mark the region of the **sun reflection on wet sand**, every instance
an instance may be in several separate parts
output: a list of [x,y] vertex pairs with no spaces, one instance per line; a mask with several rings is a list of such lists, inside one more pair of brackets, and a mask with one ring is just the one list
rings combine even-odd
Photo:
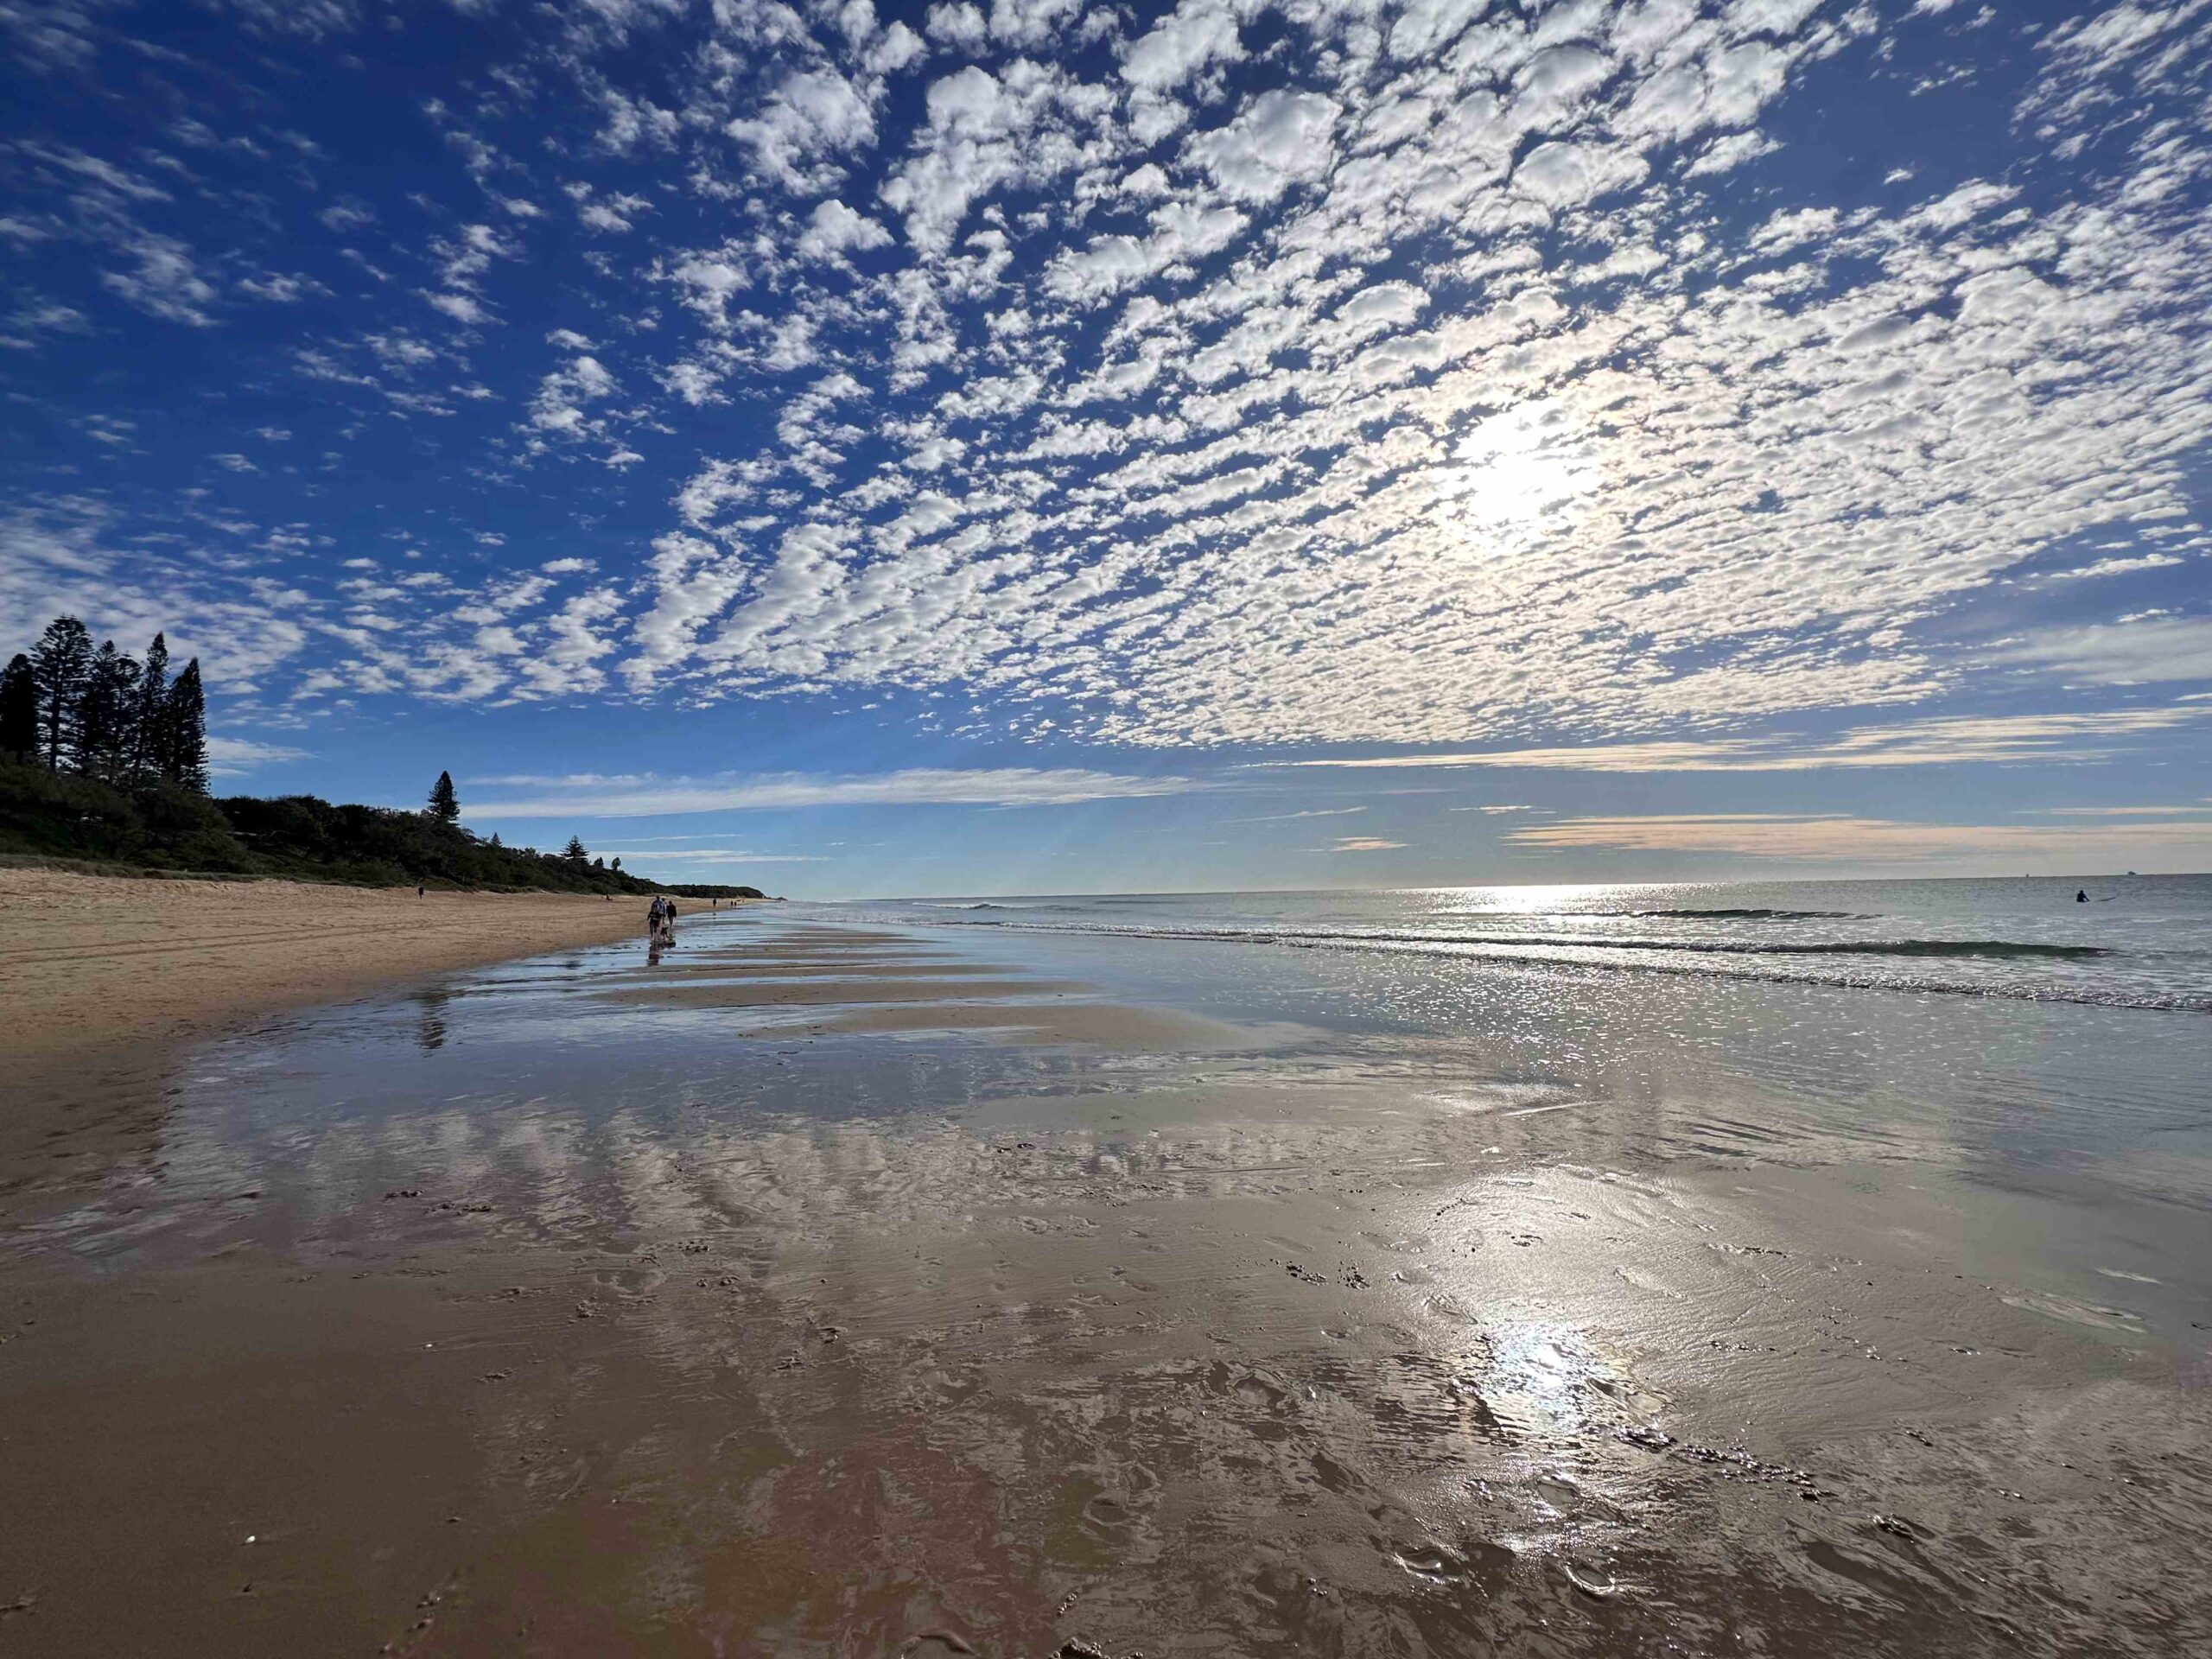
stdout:
[[[418,1513],[318,1509],[270,1467],[237,1501],[300,1516],[284,1557],[304,1582],[345,1571],[397,1600],[434,1594],[443,1650],[500,1652],[519,1622],[573,1651],[650,1629],[679,1649],[1046,1651],[1080,1638],[1108,1652],[1637,1652],[1669,1639],[1821,1653],[1921,1652],[1931,1630],[1968,1652],[2028,1586],[2057,1583],[2078,1609],[2101,1605],[2082,1544],[2151,1560],[2167,1515],[2196,1515],[2190,1401],[2135,1380],[2182,1305],[2157,1273],[2098,1282],[2140,1316],[2094,1325],[2053,1315],[2069,1287],[2004,1285],[1967,1272],[1974,1230],[2020,1202],[1961,1182],[1930,1142],[1891,1141],[1890,1166],[1839,1164],[1826,1130],[1772,1124],[1722,1156],[1649,1155],[1673,1119],[1554,1080],[1502,1079],[1435,1044],[1125,1008],[1090,991],[892,936],[761,925],[689,938],[652,978],[626,952],[482,974],[409,1000],[328,1011],[199,1055],[183,1074],[153,1173],[12,1237],[14,1274],[89,1274],[73,1363],[134,1382],[48,1402],[62,1433],[96,1435],[191,1411],[212,1448],[257,1423],[310,1438],[323,1484],[368,1478],[426,1496]],[[2171,1484],[2156,1515],[2112,1515],[2072,1501],[2068,1481],[2120,1478],[2120,1452],[2073,1452],[2080,1429],[2002,1413],[2120,1389]],[[69,1586],[84,1525],[122,1526],[123,1484],[39,1543],[41,1581]],[[304,1405],[279,1354],[335,1344],[349,1364],[318,1385],[345,1413]],[[247,1359],[196,1361],[153,1310],[191,1304]],[[424,1402],[413,1441],[372,1439],[384,1396]],[[2056,1653],[2102,1616],[2075,1611],[2018,1649]],[[1929,1551],[1937,1535],[1973,1554],[1980,1579],[1964,1586]],[[839,1027],[855,1007],[909,1014],[896,1032]],[[397,1573],[448,1554],[463,1565],[403,1594]],[[68,1478],[30,1451],[16,1471],[33,1486]],[[2047,1494],[2029,1534],[2005,1491]],[[177,1489],[204,1493],[238,1477],[207,1470]],[[2202,1613],[2178,1588],[2161,1604],[2182,1622]],[[992,1021],[1045,1033],[1009,1044]]]

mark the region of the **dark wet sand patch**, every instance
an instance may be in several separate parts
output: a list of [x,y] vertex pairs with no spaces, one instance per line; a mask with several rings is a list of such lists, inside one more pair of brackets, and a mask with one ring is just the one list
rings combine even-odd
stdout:
[[1080,982],[1021,979],[965,981],[953,987],[925,979],[847,979],[784,982],[759,981],[702,984],[659,984],[594,993],[595,1001],[690,1008],[751,1008],[787,1007],[830,1007],[884,1002],[907,1003],[940,1001],[950,998],[1020,997],[1071,994],[1090,988]]
[[1008,1041],[1033,1044],[1065,1044],[1135,1052],[1160,1051],[1237,1050],[1255,1046],[1255,1033],[1250,1028],[1172,1010],[1096,1002],[984,1005],[940,1001],[927,1004],[857,1010],[798,1026],[795,1029],[839,1034],[1001,1032]]
[[728,979],[803,980],[821,978],[860,981],[880,978],[966,978],[1019,973],[1019,969],[999,964],[926,961],[906,957],[849,957],[825,963],[786,958],[764,962],[750,961],[748,952],[683,953],[680,957],[664,957],[658,966],[636,966],[624,972],[623,978],[704,976]]
[[715,931],[711,924],[706,930],[678,925],[678,946],[710,943],[717,949],[725,947],[762,960],[815,958],[826,953],[848,951],[907,952],[917,954],[935,954],[928,944],[911,938],[889,932],[823,928],[786,929],[767,938]]
[[[2078,1403],[2029,1417],[1993,1417],[2005,1373],[1964,1364],[1936,1390],[1913,1381],[1929,1336],[1894,1331],[1901,1264],[1867,1262],[1774,1307],[1800,1377],[1847,1367],[1954,1401],[1810,1449],[1767,1445],[1788,1399],[1730,1397],[1703,1415],[1650,1389],[1617,1287],[1572,1255],[1544,1262],[1427,1223],[1431,1193],[1308,1164],[1313,1187],[1170,1205],[1147,1171],[1117,1172],[1072,1128],[966,1136],[921,1124],[723,1147],[816,1204],[664,1217],[629,1248],[456,1249],[406,1231],[330,1258],[306,1242],[130,1280],[17,1276],[10,1313],[36,1314],[0,1385],[12,1494],[47,1521],[0,1542],[0,1567],[30,1600],[4,1635],[25,1653],[206,1652],[918,1652],[939,1630],[982,1653],[1051,1655],[1079,1638],[1108,1653],[1632,1655],[1738,1649],[1819,1658],[2183,1652],[2209,1627],[2200,1583],[2162,1572],[2162,1548],[2203,1495],[2205,1402],[2076,1366]],[[1494,1218],[1546,1228],[1571,1210],[1664,1272],[1757,1224],[1710,1181],[1629,1188],[1567,1177],[1481,1191]],[[1745,1338],[1742,1297],[1706,1297],[1714,1332]],[[1678,1370],[1728,1373],[1741,1362],[1679,1340]],[[1459,1294],[1393,1276],[1424,1261]],[[1896,1357],[1864,1357],[1856,1337],[1878,1330]],[[1372,1138],[1387,1125],[1344,1103]]]

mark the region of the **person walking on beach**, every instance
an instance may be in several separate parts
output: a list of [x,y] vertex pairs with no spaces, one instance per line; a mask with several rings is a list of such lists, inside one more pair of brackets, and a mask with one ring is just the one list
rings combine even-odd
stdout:
[[652,901],[648,913],[649,941],[657,947],[661,941],[664,914],[664,899],[657,894]]

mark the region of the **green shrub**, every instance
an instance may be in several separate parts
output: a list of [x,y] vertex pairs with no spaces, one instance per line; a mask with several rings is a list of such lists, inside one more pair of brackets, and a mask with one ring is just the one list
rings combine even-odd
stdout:
[[131,790],[0,756],[0,854],[70,858],[164,869],[262,874],[360,885],[644,894],[660,890],[648,880],[574,860],[493,844],[423,812],[326,802],[312,796],[208,798],[172,785],[155,784]]

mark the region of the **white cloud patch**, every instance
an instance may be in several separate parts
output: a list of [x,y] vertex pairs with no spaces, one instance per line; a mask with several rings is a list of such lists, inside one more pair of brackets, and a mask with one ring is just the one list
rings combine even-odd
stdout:
[[1319,94],[1276,89],[1259,95],[1226,126],[1197,136],[1185,148],[1185,159],[1208,174],[1224,195],[1244,203],[1269,204],[1295,184],[1314,182],[1326,176],[1334,162],[1333,132],[1342,111],[1333,101]]
[[1100,303],[1172,268],[1209,257],[1232,244],[1249,222],[1243,212],[1224,206],[1196,207],[1179,203],[1154,209],[1148,234],[1113,233],[1095,238],[1084,251],[1059,254],[1042,283],[1053,298],[1088,304]]
[[1243,56],[1235,9],[1224,0],[1182,0],[1173,13],[1160,21],[1128,48],[1121,67],[1122,78],[1143,92],[1156,94],[1174,91],[1197,73],[1217,63],[1235,60]]
[[617,388],[613,375],[591,354],[579,354],[563,367],[544,376],[531,405],[531,423],[541,431],[564,438],[588,435],[595,428],[585,411],[588,405],[613,396]]
[[99,278],[106,288],[143,312],[162,320],[194,327],[211,327],[219,290],[199,270],[193,251],[181,239],[143,232],[124,239],[117,250],[129,264],[101,271]]
[[305,749],[211,733],[207,741],[210,774],[219,779],[245,776],[263,768],[312,759],[312,753]]
[[1575,208],[1640,182],[1649,170],[1647,162],[1635,151],[1602,145],[1550,140],[1535,147],[1514,171],[1513,184],[1520,193],[1555,209]]
[[755,173],[793,193],[810,193],[832,187],[844,176],[842,158],[874,143],[876,135],[875,117],[867,97],[841,73],[826,67],[791,73],[756,114],[731,120],[726,130],[750,152]]
[[801,259],[832,263],[841,262],[849,253],[887,246],[892,236],[880,224],[833,198],[817,204],[795,247]]

